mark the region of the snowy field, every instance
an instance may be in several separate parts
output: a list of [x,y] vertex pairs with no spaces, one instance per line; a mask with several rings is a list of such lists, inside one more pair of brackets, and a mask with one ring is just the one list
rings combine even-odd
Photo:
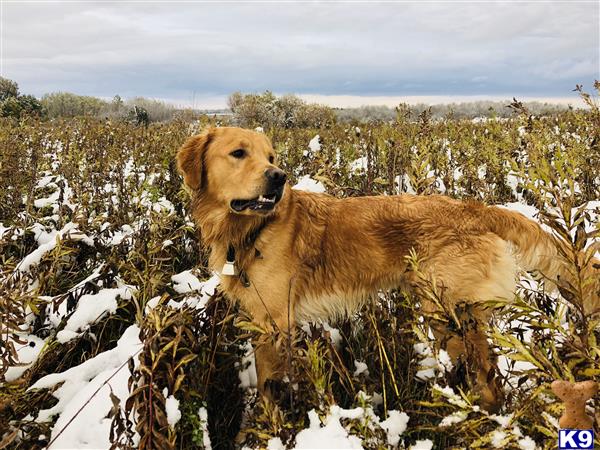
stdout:
[[[119,447],[170,448],[407,448],[420,450],[461,446],[471,448],[546,448],[554,445],[561,407],[547,387],[554,378],[597,378],[600,373],[600,356],[591,340],[596,336],[591,318],[586,344],[570,345],[583,323],[572,318],[572,305],[557,292],[543,292],[543,284],[525,275],[514,306],[499,309],[489,341],[495,345],[508,405],[499,415],[480,410],[468,386],[454,389],[447,381],[455,368],[445,351],[436,352],[425,324],[406,298],[402,300],[407,317],[394,323],[392,300],[400,297],[399,293],[381,293],[375,305],[342,324],[305,325],[299,362],[316,355],[328,361],[320,366],[300,362],[296,380],[290,380],[296,404],[266,405],[257,400],[251,326],[210,318],[220,278],[204,269],[206,254],[197,246],[194,227],[186,213],[186,199],[171,161],[178,144],[199,126],[137,134],[138,145],[127,129],[102,129],[94,139],[85,136],[87,124],[74,124],[68,131],[44,128],[23,145],[36,146],[37,162],[27,189],[15,185],[21,203],[4,212],[0,226],[2,325],[0,387],[0,437],[12,448],[103,449]],[[599,167],[580,167],[581,158],[595,158],[586,115],[529,125],[523,116],[510,121],[428,124],[428,135],[416,124],[404,124],[405,130],[347,128],[279,133],[277,143],[283,165],[294,181],[294,188],[335,195],[441,193],[499,204],[542,222],[548,231],[579,239],[578,227],[587,233],[582,249],[598,243]],[[223,334],[240,335],[217,351],[235,358],[236,380],[226,379],[231,390],[239,390],[239,403],[217,403],[211,387],[219,383],[219,359],[206,336]],[[155,353],[153,344],[172,331],[171,345]],[[403,328],[383,343],[377,330]],[[228,409],[232,410],[229,434],[220,429]],[[171,141],[143,145],[169,132]],[[202,389],[203,369],[213,374]],[[154,423],[156,437],[148,437],[149,422]],[[162,360],[172,353],[172,366]],[[568,206],[556,203],[556,193]],[[112,132],[115,141],[104,140]]]

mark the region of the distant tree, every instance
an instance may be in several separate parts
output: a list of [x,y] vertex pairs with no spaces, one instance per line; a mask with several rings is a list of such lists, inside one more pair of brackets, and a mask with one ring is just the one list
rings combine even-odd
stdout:
[[0,77],[0,101],[3,101],[11,97],[17,97],[19,94],[18,84],[11,80],[6,78]]
[[162,122],[170,120],[174,117],[176,110],[174,106],[163,101],[141,97],[136,97],[125,102],[132,110],[136,107],[146,112],[148,122]]
[[111,103],[110,108],[112,113],[117,114],[121,113],[121,111],[125,108],[125,104],[123,100],[119,95],[115,95]]
[[[506,106],[511,102],[507,101],[503,102],[483,101],[446,104],[429,105],[421,103],[411,105],[404,103],[393,109],[386,106],[363,106],[356,108],[335,109],[336,117],[342,122],[374,123],[383,122],[392,122],[396,120],[417,120],[426,110],[434,120],[445,118],[463,119],[505,117],[510,117],[514,113]],[[526,107],[532,114],[546,116],[556,114],[567,109],[567,106],[535,102],[526,102]]]
[[261,94],[243,94],[239,92],[235,92],[229,96],[228,105],[232,112],[236,123],[248,127],[271,127],[290,128],[294,127],[311,128],[327,127],[335,123],[336,117],[332,109],[324,105],[308,104],[297,96],[289,95],[278,97],[268,90]]
[[3,117],[13,117],[18,118],[22,115],[23,108],[17,97],[9,97],[0,103],[0,115]]
[[18,84],[11,80],[0,77],[0,116],[5,117],[12,117],[19,118],[26,115],[41,115],[43,109],[39,101],[33,95],[19,95]]
[[34,115],[38,116],[42,115],[43,109],[41,103],[37,98],[32,95],[21,95],[17,97],[20,104],[21,104],[22,110],[21,114]]
[[336,115],[332,108],[324,105],[314,104],[306,104],[296,110],[294,117],[294,122],[292,126],[296,126],[302,128],[328,128],[332,126],[336,123],[337,119]]
[[41,102],[46,114],[51,118],[83,116],[98,116],[109,106],[108,102],[92,96],[83,96],[65,92],[57,92],[43,95]]

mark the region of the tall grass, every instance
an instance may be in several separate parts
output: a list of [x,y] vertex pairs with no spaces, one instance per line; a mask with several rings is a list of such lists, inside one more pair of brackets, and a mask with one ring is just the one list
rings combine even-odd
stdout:
[[[562,408],[548,386],[553,379],[600,379],[597,317],[586,315],[580,304],[585,301],[582,286],[561,286],[560,293],[550,292],[542,279],[525,278],[514,302],[489,304],[498,312],[489,337],[504,365],[501,382],[507,394],[503,420],[478,409],[475,394],[467,381],[451,392],[446,386],[469,371],[468,364],[451,368],[437,351],[419,309],[420,297],[397,291],[383,292],[354,316],[335,325],[334,331],[317,323],[300,330],[287,356],[289,379],[278,387],[275,401],[267,401],[239,385],[238,372],[248,364],[247,347],[260,331],[218,293],[203,309],[173,309],[167,304],[190,297],[175,290],[170,276],[195,267],[200,278],[207,277],[206,260],[189,217],[187,198],[173,163],[176,150],[188,136],[209,125],[208,117],[192,124],[182,121],[138,127],[123,123],[85,119],[62,121],[0,121],[0,221],[5,229],[0,236],[0,380],[16,359],[22,329],[47,340],[39,359],[18,379],[0,386],[0,440],[12,448],[42,448],[48,444],[52,423],[35,422],[36,413],[56,402],[49,392],[26,389],[45,374],[63,371],[115,346],[124,329],[135,322],[140,326],[143,344],[137,368],[131,363],[130,400],[111,411],[114,448],[134,447],[134,431],[142,448],[203,448],[206,428],[198,414],[199,407],[208,410],[208,431],[214,448],[233,448],[246,445],[264,448],[273,437],[291,446],[298,432],[309,425],[308,414],[311,410],[324,419],[335,405],[345,408],[361,407],[363,413],[340,419],[346,431],[359,437],[365,449],[389,447],[382,421],[393,411],[404,411],[410,419],[399,446],[430,438],[437,448],[489,448],[496,443],[503,448],[520,448],[532,440],[541,448],[552,448],[556,441],[555,421]],[[456,119],[434,120],[426,110],[416,119],[400,108],[393,123],[358,127],[341,124],[322,129],[274,128],[267,130],[292,183],[307,174],[323,183],[333,196],[396,194],[409,190],[422,194],[442,192],[454,197],[476,199],[492,204],[519,201],[538,207],[543,221],[565,240],[575,274],[583,271],[575,251],[597,248],[598,228],[594,213],[581,206],[600,197],[600,115],[591,97],[589,111],[569,110],[552,117],[535,117],[517,103],[513,119],[481,122]],[[63,307],[67,318],[83,294],[122,283],[137,287],[134,300],[120,301],[117,312],[101,319],[75,340],[60,346],[55,337],[65,324],[48,321],[49,314]],[[16,266],[39,246],[35,236],[40,227],[59,230],[72,221],[95,244],[64,238],[26,273]],[[174,428],[166,422],[163,388],[180,399],[181,419]],[[423,379],[418,373],[434,365],[435,378]],[[321,149],[310,151],[308,142],[318,134]],[[446,323],[458,320],[455,311],[449,311]],[[40,201],[58,193],[55,202]],[[159,306],[146,310],[151,299]],[[364,362],[368,371],[356,370]]]

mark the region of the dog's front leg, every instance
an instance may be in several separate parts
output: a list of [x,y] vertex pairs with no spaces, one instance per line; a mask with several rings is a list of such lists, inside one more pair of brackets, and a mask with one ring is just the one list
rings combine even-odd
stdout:
[[288,319],[287,315],[273,317],[270,325],[263,327],[268,331],[261,335],[257,341],[255,347],[255,353],[257,376],[257,388],[262,394],[273,397],[274,392],[270,391],[273,384],[268,381],[277,381],[282,380],[289,371],[290,357],[289,353],[293,337],[294,323],[293,318]]

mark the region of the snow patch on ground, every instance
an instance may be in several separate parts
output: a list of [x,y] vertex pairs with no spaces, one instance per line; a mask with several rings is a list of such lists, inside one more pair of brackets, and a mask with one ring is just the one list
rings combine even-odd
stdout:
[[206,407],[200,407],[198,413],[202,429],[203,443],[205,450],[212,450],[212,446],[209,434],[208,427],[208,413]]
[[491,439],[491,443],[494,447],[495,448],[504,448],[506,443],[505,441],[507,437],[507,433],[503,431],[499,430],[495,430],[492,434]]
[[[355,412],[355,410],[345,410],[335,405],[331,407],[329,414],[322,423],[316,411],[313,409],[308,414],[310,424],[308,428],[299,432],[296,437],[296,449],[313,449],[317,448],[340,449],[363,449],[360,438],[349,435],[347,431],[340,423],[340,418],[353,418],[344,413],[350,411]],[[357,408],[360,409],[362,415],[362,408]],[[354,414],[349,415],[354,417]]]
[[179,409],[179,401],[172,395],[166,396],[165,407],[167,418],[168,425],[174,428],[181,418],[181,412]]
[[517,441],[518,444],[522,450],[535,450],[537,447],[533,439],[528,436],[525,437]]
[[25,257],[17,266],[15,270],[24,273],[29,271],[31,267],[39,264],[44,255],[45,255],[56,247],[59,239],[62,240],[81,241],[90,246],[94,245],[93,240],[79,230],[77,224],[69,222],[60,230],[50,234],[51,238],[46,241],[35,250]]
[[465,411],[457,411],[445,417],[444,417],[438,426],[443,427],[447,427],[454,424],[459,423],[463,421],[467,418],[469,412]]
[[20,365],[11,367],[8,368],[5,374],[5,379],[7,382],[11,382],[19,378],[37,359],[45,344],[46,341],[34,335],[26,335],[19,335],[19,339],[25,341],[25,344],[14,343]]
[[58,342],[65,343],[77,337],[91,325],[107,314],[114,314],[118,306],[117,297],[126,300],[132,299],[132,288],[128,286],[118,288],[102,289],[96,294],[82,295],[77,304],[76,309],[68,319],[64,329],[58,332],[56,336]]
[[368,367],[366,363],[354,360],[355,370],[353,374],[354,376],[358,376],[362,374],[368,375],[369,373]]
[[296,184],[291,188],[297,190],[301,190],[316,193],[322,193],[326,192],[325,186],[320,182],[313,179],[308,175],[305,175],[299,179],[297,184]]
[[380,423],[381,428],[387,432],[387,441],[389,445],[394,446],[398,445],[401,435],[406,431],[409,417],[406,413],[393,410],[388,411],[388,418]]
[[350,164],[350,171],[353,173],[357,173],[366,172],[368,169],[368,158],[365,156],[353,160]]
[[409,450],[432,450],[433,448],[433,443],[430,439],[426,439],[424,440],[417,440],[414,444],[409,447]]
[[196,309],[200,309],[205,307],[207,302],[214,293],[221,280],[221,276],[215,273],[212,277],[205,281],[201,281],[192,273],[192,269],[172,276],[174,290],[180,293],[189,293],[198,292],[200,295],[189,295],[184,300],[177,302],[170,300],[168,306],[175,308],[188,307]]
[[255,388],[257,385],[257,378],[255,358],[254,350],[250,342],[246,342],[244,347],[245,353],[242,358],[241,365],[244,368],[238,372],[238,376],[240,381],[240,387],[245,389],[248,388]]
[[63,384],[51,394],[59,400],[56,405],[48,409],[40,411],[36,421],[47,422],[54,416],[59,416],[52,430],[51,437],[52,444],[47,449],[82,448],[110,448],[109,439],[111,420],[106,417],[112,407],[111,392],[123,402],[129,397],[128,382],[130,375],[126,362],[140,351],[142,344],[139,338],[139,329],[137,325],[133,325],[126,329],[115,348],[101,353],[79,365],[71,368],[64,372],[47,375],[36,382],[30,389],[52,388],[61,383]]
[[317,134],[310,140],[308,146],[310,150],[314,153],[315,153],[321,150],[320,136]]
[[200,291],[203,285],[200,281],[192,272],[192,270],[187,270],[177,274],[173,275],[171,278],[173,285],[174,290],[179,293],[186,293],[192,291]]

